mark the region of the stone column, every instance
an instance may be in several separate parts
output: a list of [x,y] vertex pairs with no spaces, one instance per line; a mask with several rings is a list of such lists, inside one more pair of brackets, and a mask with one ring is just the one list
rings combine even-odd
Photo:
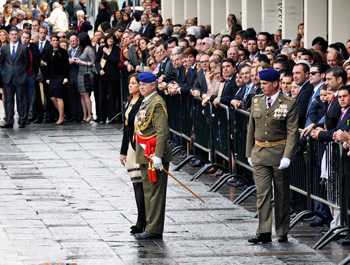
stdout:
[[211,0],[211,32],[214,34],[220,33],[226,26],[226,17],[223,16],[226,14],[226,0]]
[[297,36],[298,32],[298,28],[297,27],[299,24],[304,22],[303,17],[303,0],[282,0],[282,37],[283,39],[287,39],[294,40]]
[[193,18],[197,17],[197,0],[183,0],[185,1],[184,18],[187,19]]
[[241,20],[242,12],[242,0],[226,0],[226,19],[229,14],[233,14],[235,15],[238,22],[236,23],[241,24],[242,22],[242,18]]
[[162,13],[162,17],[164,22],[165,22],[167,18],[168,19],[172,17],[172,2],[174,1],[170,0],[161,0]]
[[184,12],[185,7],[184,4],[184,0],[173,0],[172,3],[172,10],[173,24],[183,24],[185,19]]
[[211,24],[211,12],[210,10],[211,0],[197,0],[197,3],[198,25],[202,25]]
[[252,27],[254,28],[257,33],[261,31],[261,0],[242,0],[242,28],[245,29]]
[[350,1],[346,0],[329,0],[328,19],[328,42],[329,44],[337,42],[343,42],[344,46],[349,37],[348,30],[350,26],[350,19],[349,15],[350,5]]
[[314,38],[320,36],[327,40],[327,18],[327,8],[328,8],[327,4],[327,0],[304,0],[304,39],[304,47],[308,49],[312,47],[312,41]]
[[279,26],[278,9],[278,5],[283,1],[281,0],[262,0],[262,19],[261,23],[262,23],[261,27],[261,31],[272,33],[275,33]]

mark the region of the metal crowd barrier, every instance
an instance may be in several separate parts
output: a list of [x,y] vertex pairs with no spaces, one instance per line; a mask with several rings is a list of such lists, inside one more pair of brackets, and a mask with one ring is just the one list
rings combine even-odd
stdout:
[[[129,96],[128,81],[130,74],[125,66],[123,66],[121,70],[121,74],[122,78],[120,80],[120,85],[121,89],[120,90],[121,96],[120,94],[121,100],[121,112],[116,114],[111,120],[109,120],[107,124],[111,123],[112,122],[121,115],[125,112],[125,108],[128,96]],[[119,100],[118,97],[117,100]]]
[[[247,130],[249,123],[250,113],[246,111],[242,110],[234,110],[234,140],[234,145],[235,163],[253,172],[253,169],[248,162],[246,155],[246,148]],[[256,191],[255,185],[251,185],[238,196],[234,201],[235,204],[239,204],[241,203],[250,196]]]
[[214,147],[214,153],[215,157],[219,157],[228,163],[229,168],[228,173],[226,173],[212,185],[209,191],[216,191],[223,185],[227,182],[227,180],[236,175],[232,173],[232,163],[231,143],[230,145],[231,139],[231,134],[230,113],[230,109],[226,105],[220,104],[219,107],[213,109],[213,125]]

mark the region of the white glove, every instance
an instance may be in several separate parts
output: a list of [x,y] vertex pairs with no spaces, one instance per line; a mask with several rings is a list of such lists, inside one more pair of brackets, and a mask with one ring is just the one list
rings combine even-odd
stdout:
[[163,169],[162,159],[158,157],[154,156],[153,158],[154,168],[157,170],[162,171]]
[[253,167],[253,163],[252,162],[251,157],[246,158],[248,159],[248,163],[249,163],[251,167]]
[[284,169],[288,168],[290,164],[291,160],[288,158],[282,158],[280,162],[280,166],[277,168],[281,170]]

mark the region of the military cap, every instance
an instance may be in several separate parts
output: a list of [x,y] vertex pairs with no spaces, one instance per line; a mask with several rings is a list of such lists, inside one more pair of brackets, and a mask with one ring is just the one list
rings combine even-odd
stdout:
[[151,83],[156,81],[156,75],[152,74],[154,73],[148,72],[142,72],[138,77],[139,81],[142,82],[147,83]]
[[69,29],[77,29],[77,24],[74,22],[73,22],[69,24]]
[[280,73],[277,70],[273,69],[266,69],[259,72],[259,76],[261,80],[270,81],[278,81],[280,77]]

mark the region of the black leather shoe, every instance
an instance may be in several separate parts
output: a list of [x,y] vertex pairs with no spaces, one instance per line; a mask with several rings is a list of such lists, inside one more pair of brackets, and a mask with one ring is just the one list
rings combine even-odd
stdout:
[[42,123],[42,119],[38,118],[33,121],[35,123]]
[[162,239],[162,234],[158,234],[146,232],[144,232],[142,233],[136,234],[134,235],[136,239],[141,239],[139,240],[146,239]]
[[136,234],[143,233],[144,232],[144,228],[139,228],[135,226],[134,225],[131,229],[130,233],[132,234]]
[[13,128],[13,124],[7,123],[6,124],[1,126],[1,128]]
[[25,128],[25,122],[21,122],[23,123],[19,123],[19,128]]
[[271,233],[264,233],[260,234],[258,234],[254,237],[247,240],[249,241],[247,242],[255,244],[260,243],[268,243],[272,241],[271,238]]
[[279,236],[278,238],[278,242],[287,242],[288,240],[288,239],[287,235],[283,236]]

